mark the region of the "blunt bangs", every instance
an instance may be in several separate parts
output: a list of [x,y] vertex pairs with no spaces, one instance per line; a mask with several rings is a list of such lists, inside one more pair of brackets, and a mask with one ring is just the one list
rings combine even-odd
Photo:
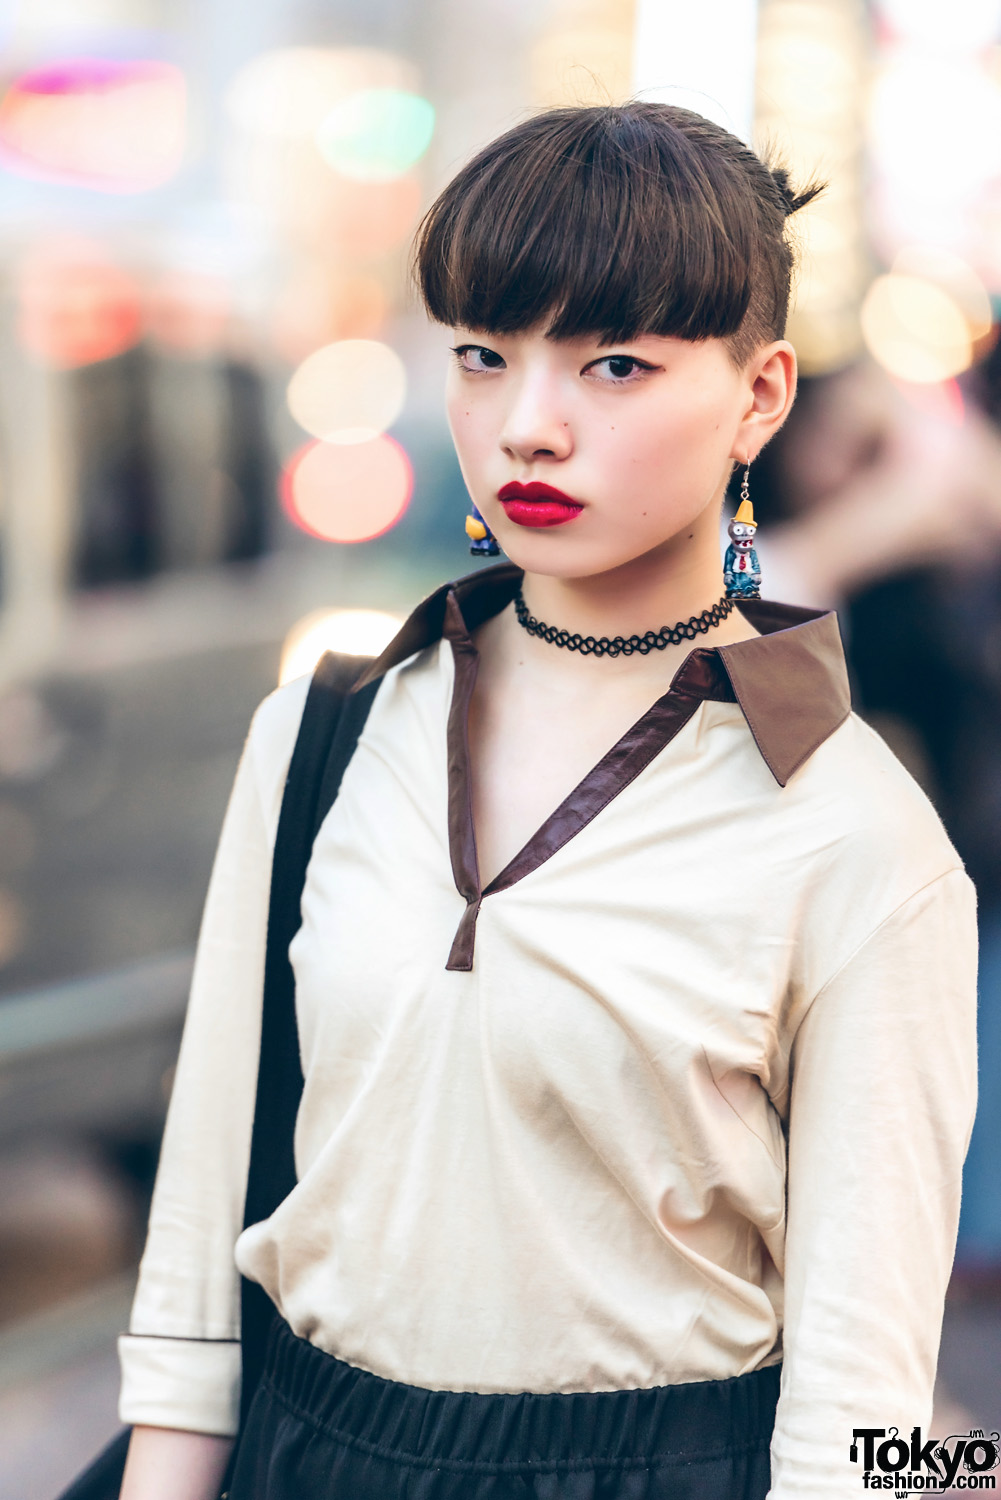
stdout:
[[483,149],[448,185],[423,219],[416,241],[416,272],[427,311],[439,323],[499,334],[521,332],[544,324],[551,338],[597,337],[605,344],[647,333],[698,341],[716,337],[742,346],[784,333],[792,259],[782,232],[792,206],[780,172],[773,173],[737,138],[695,113],[663,104],[635,102],[619,107],[582,107],[546,111],[516,126]]

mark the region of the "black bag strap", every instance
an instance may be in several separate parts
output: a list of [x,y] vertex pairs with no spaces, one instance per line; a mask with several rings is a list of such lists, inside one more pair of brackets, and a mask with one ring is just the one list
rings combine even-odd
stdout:
[[[270,1216],[296,1185],[293,1143],[295,1122],[303,1086],[295,1008],[295,983],[287,950],[301,923],[301,898],[315,835],[335,799],[378,688],[378,679],[354,694],[349,691],[370,660],[326,653],[317,665],[308,693],[285,785],[273,854],[263,997],[260,1058],[244,1218],[245,1228]],[[274,1304],[258,1284],[243,1278],[241,1285],[242,1370],[241,1427],[263,1370],[267,1340],[275,1314]]]

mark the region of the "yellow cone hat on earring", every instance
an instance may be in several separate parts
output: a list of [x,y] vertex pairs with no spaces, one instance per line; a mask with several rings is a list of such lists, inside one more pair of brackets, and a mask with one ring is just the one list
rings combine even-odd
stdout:
[[467,537],[474,541],[482,541],[487,535],[487,529],[482,520],[475,516],[471,515],[467,515],[465,522],[465,530]]
[[735,522],[756,527],[757,524],[754,518],[752,502],[748,499],[742,499],[734,517]]

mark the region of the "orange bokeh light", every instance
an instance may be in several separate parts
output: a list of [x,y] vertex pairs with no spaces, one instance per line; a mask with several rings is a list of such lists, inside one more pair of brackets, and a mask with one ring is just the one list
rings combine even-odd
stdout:
[[52,65],[16,78],[0,102],[0,162],[10,170],[47,181],[79,185],[109,192],[134,192],[157,186],[178,171],[184,152],[186,95],[184,75],[173,65],[156,61],[128,62],[83,58]]
[[362,444],[336,445],[317,441],[305,445],[288,461],[282,479],[281,492],[283,507],[296,525],[311,535],[327,541],[354,543],[373,539],[395,526],[408,506],[414,480],[410,460],[400,444],[384,433]]
[[18,336],[25,350],[37,359],[58,369],[76,368],[121,354],[138,342],[143,330],[141,288],[129,273],[102,254],[99,247],[72,243],[40,251],[20,268]]

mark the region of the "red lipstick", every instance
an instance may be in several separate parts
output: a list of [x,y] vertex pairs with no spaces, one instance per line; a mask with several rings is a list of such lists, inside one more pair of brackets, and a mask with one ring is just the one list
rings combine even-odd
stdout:
[[529,483],[510,482],[499,489],[498,496],[507,517],[517,524],[528,527],[550,527],[563,524],[579,515],[583,508],[582,504],[556,488],[541,482],[534,481]]

